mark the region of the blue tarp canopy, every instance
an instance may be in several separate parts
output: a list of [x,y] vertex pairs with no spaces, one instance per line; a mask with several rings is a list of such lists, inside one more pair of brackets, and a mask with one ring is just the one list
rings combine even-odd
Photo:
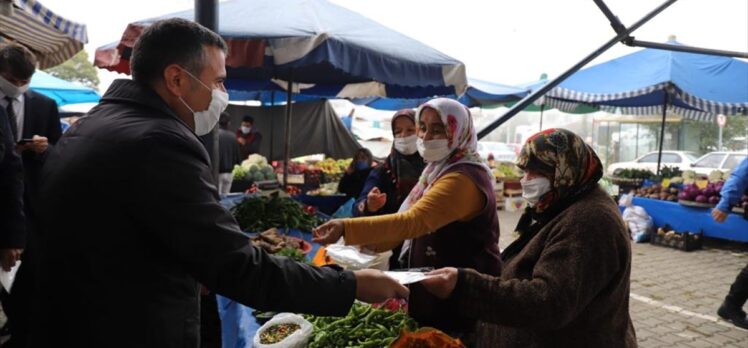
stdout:
[[[530,93],[529,89],[524,88],[520,88],[486,81],[478,79],[468,78],[468,87],[466,93],[460,97],[453,94],[445,97],[456,99],[468,107],[474,107],[491,106],[519,100]],[[407,108],[416,108],[431,98],[415,98],[411,99],[371,97],[372,98],[356,98],[351,101],[359,105],[365,105],[376,109],[387,110],[397,110]]]
[[[263,90],[271,83],[285,87],[284,80],[303,84],[297,87],[309,95],[341,98],[374,97],[416,98],[437,95],[462,95],[467,87],[464,65],[459,61],[415,40],[403,35],[359,14],[324,0],[231,0],[219,3],[219,33],[229,44],[229,55],[226,61],[229,80],[226,84],[230,95],[241,92]],[[176,17],[194,20],[194,9],[131,23],[118,44],[101,47],[96,54],[96,66],[129,74],[128,59],[135,41],[144,28],[161,19]],[[278,88],[271,85],[270,90]]]
[[[664,108],[688,118],[703,120],[712,120],[715,113],[729,115],[746,114],[748,107],[748,63],[737,59],[725,57],[648,48],[579,71],[547,93],[548,97],[569,101],[586,103],[599,106],[604,110],[610,111],[617,108],[627,114],[660,114]],[[677,41],[671,40],[667,44],[680,45]]]
[[44,6],[39,1],[33,0],[12,0],[14,10],[12,16],[0,15],[0,26],[2,34],[0,38],[0,46],[9,42],[15,42],[25,46],[35,53],[38,60],[39,68],[44,69],[55,66],[67,60],[83,49],[84,44],[88,42],[86,26],[66,19],[60,16]]
[[30,88],[55,100],[58,106],[80,103],[91,103],[98,102],[100,98],[99,94],[93,89],[88,87],[77,85],[68,81],[60,79],[38,69],[33,76],[30,83]]

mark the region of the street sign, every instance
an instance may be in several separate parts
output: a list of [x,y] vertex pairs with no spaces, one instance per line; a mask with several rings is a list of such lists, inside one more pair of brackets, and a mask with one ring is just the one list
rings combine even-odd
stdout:
[[722,128],[726,125],[726,117],[727,116],[719,114],[721,115],[717,115],[717,122],[719,127]]

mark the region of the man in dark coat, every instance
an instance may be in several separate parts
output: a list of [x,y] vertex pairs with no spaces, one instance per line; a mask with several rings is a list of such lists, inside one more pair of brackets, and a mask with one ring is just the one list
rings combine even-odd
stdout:
[[0,265],[5,271],[9,271],[20,257],[25,245],[25,226],[23,206],[23,169],[21,159],[14,151],[15,142],[13,138],[8,119],[4,110],[0,108],[0,212],[2,212],[2,219],[0,219]]
[[11,333],[11,340],[5,345],[9,347],[25,347],[29,330],[31,305],[38,264],[38,246],[37,239],[38,229],[39,189],[40,185],[39,177],[44,160],[49,148],[57,142],[61,135],[61,128],[57,106],[53,100],[43,95],[27,89],[36,68],[36,59],[32,52],[20,45],[12,44],[0,49],[0,106],[5,110],[10,122],[11,131],[15,140],[18,144],[15,150],[22,158],[24,169],[24,200],[26,231],[26,244],[23,256],[23,265],[18,270],[11,295],[3,292],[0,296],[9,319],[9,326]]
[[224,85],[226,44],[218,35],[196,23],[178,18],[155,22],[141,34],[131,53],[132,80],[116,80],[98,105],[66,132],[47,160],[43,171],[44,221],[40,283],[32,347],[199,347],[199,282],[212,291],[259,310],[286,311],[344,316],[355,298],[369,302],[407,295],[406,289],[380,271],[342,271],[331,268],[317,268],[270,255],[251,245],[230,213],[221,206],[212,180],[208,154],[198,138],[213,129],[228,100]]

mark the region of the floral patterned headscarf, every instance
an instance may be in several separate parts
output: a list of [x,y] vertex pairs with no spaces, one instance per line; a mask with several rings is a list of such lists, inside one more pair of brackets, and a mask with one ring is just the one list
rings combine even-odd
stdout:
[[551,191],[545,194],[535,206],[535,212],[539,213],[563,200],[573,197],[579,193],[588,191],[590,186],[595,185],[602,176],[602,167],[601,162],[592,148],[584,142],[582,138],[570,131],[565,129],[556,128],[544,130],[532,136],[526,141],[516,162],[517,166],[524,170],[529,169],[540,173],[551,181],[552,187]]
[[416,124],[418,124],[424,109],[430,108],[435,110],[446,127],[449,148],[452,152],[447,158],[441,161],[428,163],[417,183],[401,206],[400,211],[406,210],[422,197],[436,180],[443,175],[453,166],[461,164],[469,164],[478,166],[484,169],[491,175],[488,167],[477,152],[477,136],[469,109],[455,100],[444,98],[436,98],[421,105],[416,112]]

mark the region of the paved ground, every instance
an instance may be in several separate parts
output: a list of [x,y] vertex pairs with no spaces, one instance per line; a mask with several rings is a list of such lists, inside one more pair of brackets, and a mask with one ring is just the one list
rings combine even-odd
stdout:
[[[711,241],[703,251],[686,252],[644,244],[634,244],[632,248],[632,265],[630,310],[640,347],[646,348],[667,347],[748,347],[748,330],[743,330],[717,318],[716,312],[736,275],[748,262],[748,246]],[[499,244],[503,250],[514,238],[511,233],[516,225],[519,214],[499,211],[502,236]]]

